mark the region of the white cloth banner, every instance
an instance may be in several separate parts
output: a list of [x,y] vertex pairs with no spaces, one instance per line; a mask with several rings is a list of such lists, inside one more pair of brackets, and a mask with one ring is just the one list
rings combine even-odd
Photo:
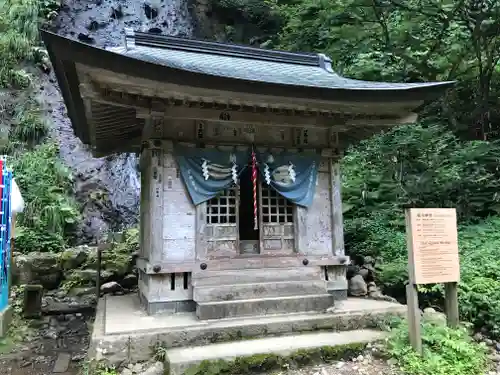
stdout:
[[11,206],[12,214],[16,214],[24,211],[25,204],[19,188],[15,180],[16,179],[12,179],[11,194]]

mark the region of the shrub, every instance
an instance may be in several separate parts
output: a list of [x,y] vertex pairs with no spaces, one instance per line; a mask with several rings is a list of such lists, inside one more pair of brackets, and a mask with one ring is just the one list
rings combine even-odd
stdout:
[[56,10],[59,6],[59,2],[55,0],[0,0],[0,85],[3,87],[26,88],[31,84],[31,78],[24,70],[20,68],[19,64],[26,61],[36,61],[42,57],[37,48],[39,37],[38,29],[42,21],[47,18],[50,12]]
[[[43,56],[39,44],[39,27],[52,11],[56,10],[59,5],[57,0],[0,0],[0,76],[0,86],[11,90],[5,91],[0,120],[10,125],[9,140],[0,152],[9,155],[8,162],[14,171],[14,176],[21,190],[25,203],[25,211],[17,217],[15,238],[17,251],[25,252],[34,251],[61,251],[71,238],[80,214],[73,197],[71,173],[59,162],[57,146],[46,139],[49,127],[43,118],[38,104],[30,94],[31,77],[22,67],[25,62],[38,62]],[[26,89],[21,94],[14,89]]]
[[388,341],[388,354],[397,360],[399,365],[405,374],[412,375],[472,375],[483,374],[487,369],[487,363],[486,348],[484,344],[478,344],[473,341],[465,328],[453,329],[428,322],[422,323],[422,334],[423,356],[418,355],[409,344],[408,329],[406,322],[399,324],[392,332],[392,336]]
[[13,164],[16,180],[22,192],[26,203],[25,210],[17,219],[16,230],[16,250],[23,252],[34,251],[57,251],[62,250],[73,231],[80,215],[75,200],[71,198],[72,190],[72,177],[68,170],[58,161],[58,147],[52,143],[47,143],[36,147],[32,152],[26,152],[13,159]]
[[[500,236],[497,232],[500,223],[500,219],[496,217],[499,205],[499,187],[500,175],[497,167],[500,156],[500,148],[497,143],[473,141],[463,142],[441,126],[418,125],[403,126],[365,141],[348,153],[343,160],[343,188],[346,247],[350,255],[370,255],[376,257],[379,268],[378,281],[385,292],[400,299],[404,299],[407,280],[407,250],[404,217],[404,207],[456,207],[459,223],[459,244],[461,260],[461,281],[459,285],[460,310],[461,318],[470,321],[478,328],[485,328],[493,335],[500,337],[500,259],[497,252],[500,247]],[[420,300],[423,305],[443,305],[443,291],[440,285],[420,287]]]
[[[459,307],[461,319],[470,322],[478,329],[486,329],[493,337],[500,337],[500,281],[498,277],[500,273],[500,258],[497,253],[500,246],[500,234],[497,230],[500,226],[500,217],[491,217],[476,225],[462,226],[459,230],[459,242],[461,277],[459,285]],[[379,226],[373,225],[373,230],[367,241],[370,245],[377,246],[380,261],[377,276],[377,280],[386,293],[404,300],[405,286],[408,282],[406,236],[404,232],[395,230],[378,231],[383,224]],[[425,306],[434,305],[443,305],[444,297],[444,291],[442,285],[419,286],[420,303]]]

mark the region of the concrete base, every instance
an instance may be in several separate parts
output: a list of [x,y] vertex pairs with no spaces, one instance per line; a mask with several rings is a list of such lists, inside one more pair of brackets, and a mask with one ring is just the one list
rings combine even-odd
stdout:
[[143,294],[139,292],[139,296],[142,308],[146,311],[148,315],[162,314],[170,314],[192,312],[196,311],[196,303],[193,301],[180,301],[158,302],[149,302]]
[[406,307],[400,304],[364,299],[348,299],[338,303],[333,311],[328,313],[324,312],[267,315],[255,317],[234,318],[200,321],[194,313],[162,314],[150,316],[140,305],[138,295],[127,295],[101,298],[98,304],[89,353],[89,358],[105,359],[114,364],[149,360],[152,355],[152,347],[159,344],[167,348],[174,348],[196,346],[266,337],[293,335],[305,332],[319,331],[342,332],[377,327],[378,322],[395,315],[402,316],[406,314]]
[[261,354],[272,354],[286,356],[290,355],[298,351],[327,347],[343,346],[353,344],[363,344],[384,339],[387,335],[386,332],[371,330],[357,330],[345,332],[320,332],[278,337],[272,337],[250,340],[243,340],[235,342],[213,344],[204,346],[175,348],[167,351],[167,360],[169,364],[170,375],[182,375],[189,367],[198,365],[205,360],[209,361],[222,360],[232,360],[236,358],[246,358]]
[[12,320],[13,315],[13,311],[10,305],[6,305],[8,306],[2,311],[0,311],[0,337],[5,337],[9,328],[9,326]]

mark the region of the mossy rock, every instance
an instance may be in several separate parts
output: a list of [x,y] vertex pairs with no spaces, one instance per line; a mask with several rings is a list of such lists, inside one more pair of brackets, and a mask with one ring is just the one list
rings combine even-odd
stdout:
[[302,349],[287,355],[271,354],[259,354],[248,357],[238,357],[230,361],[221,360],[209,361],[203,361],[197,365],[190,366],[184,373],[184,375],[209,375],[250,374],[263,373],[282,369],[283,368],[297,368],[313,364],[342,360],[346,360],[357,356],[365,350],[367,344],[347,344],[349,345],[330,346],[308,349]]
[[113,274],[115,278],[120,278],[132,272],[134,255],[139,251],[139,230],[135,226],[134,228],[130,228],[113,236],[114,239],[111,244],[110,248],[102,252],[102,269],[109,271]]
[[92,250],[89,246],[84,245],[72,248],[66,250],[60,254],[60,263],[63,270],[71,270],[76,269],[82,266],[86,262],[88,257]]

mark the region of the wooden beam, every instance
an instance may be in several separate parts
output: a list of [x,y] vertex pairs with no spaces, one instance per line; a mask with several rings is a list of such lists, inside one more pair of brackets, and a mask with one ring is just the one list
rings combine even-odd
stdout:
[[371,119],[367,121],[363,119],[357,119],[347,120],[346,123],[347,126],[383,126],[387,125],[388,126],[392,126],[402,124],[406,124],[415,123],[418,119],[418,114],[412,112],[392,119]]
[[392,126],[408,122],[408,116],[381,119],[374,116],[367,116],[363,118],[348,120],[342,119],[348,116],[321,114],[310,114],[305,116],[299,113],[279,114],[272,110],[265,112],[260,111],[226,110],[203,108],[201,103],[199,107],[189,106],[177,106],[169,105],[167,101],[142,99],[134,100],[126,94],[109,99],[93,94],[91,99],[100,103],[131,108],[137,108],[137,118],[163,118],[173,120],[182,120],[205,121],[232,124],[248,124],[300,128],[321,128],[325,129],[334,128],[340,132],[348,132],[353,128],[360,126]]
[[77,71],[89,74],[94,82],[98,82],[98,85],[129,92],[136,95],[144,95],[152,97],[161,97],[167,99],[174,96],[181,99],[188,97],[207,100],[217,100],[223,103],[230,101],[255,105],[280,107],[282,106],[295,109],[322,110],[356,114],[358,113],[385,114],[407,113],[420,106],[424,101],[414,98],[404,102],[396,101],[359,101],[333,100],[303,97],[302,98],[272,95],[267,93],[263,94],[248,93],[243,90],[236,92],[210,88],[191,87],[185,84],[179,85],[114,72],[76,63]]
[[324,128],[339,127],[343,129],[343,125],[338,123],[335,119],[318,116],[304,117],[288,115],[282,115],[270,113],[261,113],[237,111],[222,111],[215,109],[210,109],[187,107],[166,107],[165,112],[145,111],[138,111],[137,118],[158,117],[173,120],[186,120],[203,121],[223,123],[237,125],[239,124],[244,125],[248,124],[270,126],[291,127]]

